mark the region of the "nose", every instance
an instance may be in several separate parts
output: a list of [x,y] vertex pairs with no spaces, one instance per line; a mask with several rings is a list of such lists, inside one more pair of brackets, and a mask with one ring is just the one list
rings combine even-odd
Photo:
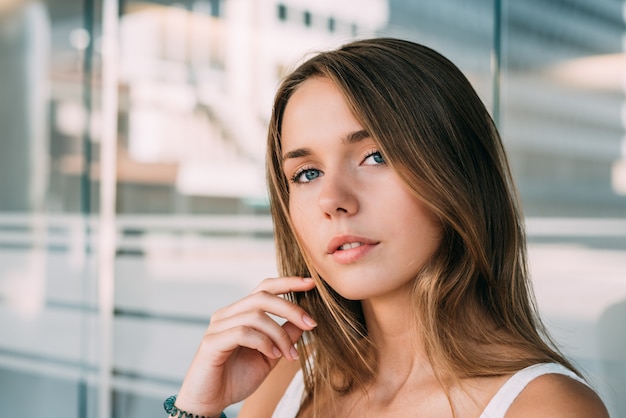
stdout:
[[333,218],[338,216],[353,215],[357,213],[359,209],[359,204],[354,183],[349,180],[346,175],[342,176],[325,174],[323,178],[323,182],[319,196],[319,207],[327,218]]

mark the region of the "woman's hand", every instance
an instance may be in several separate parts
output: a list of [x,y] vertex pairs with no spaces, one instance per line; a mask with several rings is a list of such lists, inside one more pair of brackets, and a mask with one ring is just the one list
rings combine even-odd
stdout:
[[[300,292],[310,290],[315,286],[313,279],[296,277],[282,277],[264,280],[251,294],[229,306],[216,311],[211,318],[210,324],[184,380],[176,402],[178,408],[194,414],[208,416],[218,416],[225,407],[244,399],[256,390],[276,364],[281,357],[292,360],[298,359],[294,344],[305,330],[311,330],[317,325],[301,307],[278,296],[290,292]],[[286,319],[282,327],[267,314],[271,314]]]

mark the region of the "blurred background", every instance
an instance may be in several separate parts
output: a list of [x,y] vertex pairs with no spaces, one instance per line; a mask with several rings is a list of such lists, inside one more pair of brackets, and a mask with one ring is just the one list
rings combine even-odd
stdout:
[[[214,310],[248,293],[262,279],[275,274],[274,253],[263,171],[265,132],[275,88],[281,77],[309,54],[358,38],[381,35],[401,37],[430,45],[454,61],[471,80],[499,126],[512,163],[527,219],[531,269],[539,306],[549,328],[565,352],[580,366],[616,417],[626,417],[626,107],[625,2],[616,0],[186,0],[177,2],[120,0],[0,0],[0,406],[3,416],[78,418],[163,417],[162,401],[176,391]],[[236,417],[237,404],[226,412]]]

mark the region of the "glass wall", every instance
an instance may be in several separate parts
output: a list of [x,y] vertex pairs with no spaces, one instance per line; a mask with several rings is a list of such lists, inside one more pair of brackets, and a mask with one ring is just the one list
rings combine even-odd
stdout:
[[[97,166],[96,127],[99,104],[92,83],[99,74],[98,55],[89,37],[97,38],[97,19],[93,4],[65,1],[2,1],[0,5],[0,165],[0,401],[5,416],[95,416],[93,407],[97,396],[98,356],[97,301],[95,291],[93,228],[96,210],[91,198],[95,193],[94,174]],[[87,129],[91,119],[93,128]]]
[[501,127],[521,193],[528,224],[530,261],[538,302],[548,326],[563,348],[589,376],[589,380],[600,390],[611,411],[611,416],[626,416],[626,336],[622,325],[626,317],[626,175],[625,103],[626,57],[624,53],[624,2],[604,0],[595,1],[575,0],[564,2],[548,0],[502,1]]
[[[176,391],[214,310],[248,293],[261,279],[275,275],[272,230],[264,184],[264,137],[274,91],[282,75],[310,53],[368,35],[397,36],[424,43],[444,53],[465,71],[498,123],[512,162],[527,218],[531,266],[539,306],[552,333],[589,377],[615,416],[626,416],[626,338],[622,325],[626,317],[626,185],[624,4],[614,0],[531,0],[523,2],[504,0],[370,0],[332,2],[309,0],[243,0],[125,1],[15,0],[0,2],[0,333],[0,403],[6,416],[84,417],[163,417],[162,400]],[[236,417],[237,404],[226,413]]]

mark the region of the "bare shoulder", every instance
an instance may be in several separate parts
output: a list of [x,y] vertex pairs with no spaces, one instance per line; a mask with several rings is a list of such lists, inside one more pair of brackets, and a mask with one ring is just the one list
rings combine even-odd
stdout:
[[287,388],[300,367],[299,362],[286,360],[282,358],[255,392],[246,399],[238,416],[240,418],[249,418],[270,417],[274,411],[283,394]]
[[609,414],[601,399],[592,389],[580,382],[564,375],[556,374],[547,374],[534,379],[521,393],[511,406],[505,417],[509,418],[528,417],[539,417],[598,418],[608,418]]

